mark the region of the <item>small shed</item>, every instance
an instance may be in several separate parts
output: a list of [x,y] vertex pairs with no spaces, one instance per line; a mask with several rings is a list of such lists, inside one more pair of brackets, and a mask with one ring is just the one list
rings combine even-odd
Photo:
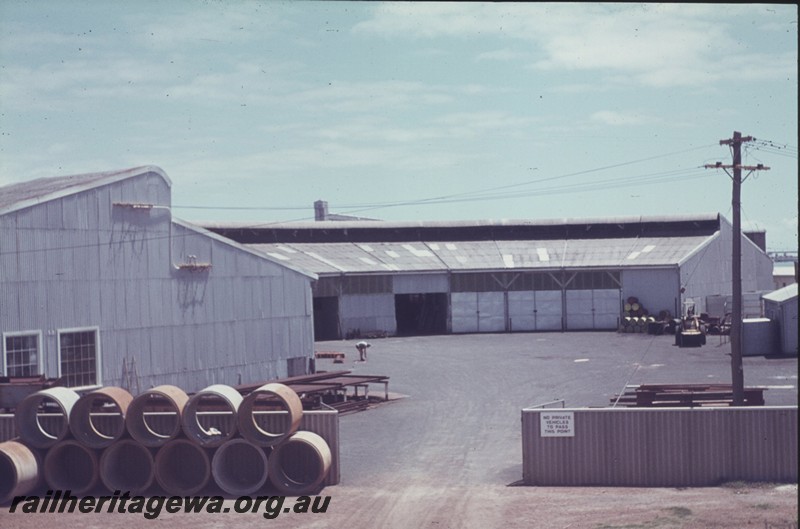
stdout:
[[765,317],[777,323],[779,353],[786,355],[798,355],[798,284],[794,283],[763,296]]

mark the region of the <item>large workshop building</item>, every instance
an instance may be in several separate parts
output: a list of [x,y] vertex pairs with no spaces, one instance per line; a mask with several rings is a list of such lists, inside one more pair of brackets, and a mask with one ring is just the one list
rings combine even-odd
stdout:
[[142,390],[161,384],[174,384],[193,392],[213,383],[249,383],[306,373],[313,350],[311,283],[317,276],[171,216],[171,182],[161,169],[152,166],[121,171],[39,179],[0,188],[0,334],[2,338],[0,374],[7,376],[34,376],[63,377],[67,387],[119,385]]
[[[210,230],[233,239],[276,260],[319,275],[312,289],[316,340],[344,338],[355,333],[403,334],[588,330],[616,329],[627,299],[633,297],[652,314],[680,314],[687,299],[695,302],[695,311],[725,311],[724,301],[731,292],[731,224],[718,214],[679,217],[632,217],[578,220],[478,222],[435,222],[329,221],[265,225],[204,224]],[[743,289],[755,298],[772,288],[772,262],[763,249],[743,235]]]

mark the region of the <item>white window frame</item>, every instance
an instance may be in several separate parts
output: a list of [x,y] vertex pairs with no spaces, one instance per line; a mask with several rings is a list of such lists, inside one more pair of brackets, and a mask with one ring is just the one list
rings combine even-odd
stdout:
[[92,327],[57,329],[57,371],[59,379],[63,376],[61,358],[61,344],[62,334],[66,334],[82,332],[95,332],[95,351],[96,381],[93,385],[74,387],[69,388],[77,391],[102,387],[102,367],[101,358],[102,360],[99,326]]
[[8,376],[8,364],[6,342],[6,337],[28,336],[35,335],[37,338],[37,361],[36,365],[37,369],[37,375],[43,373],[42,366],[44,350],[41,330],[29,330],[27,331],[22,331],[6,332],[2,333],[2,357],[0,360],[2,363],[2,376]]

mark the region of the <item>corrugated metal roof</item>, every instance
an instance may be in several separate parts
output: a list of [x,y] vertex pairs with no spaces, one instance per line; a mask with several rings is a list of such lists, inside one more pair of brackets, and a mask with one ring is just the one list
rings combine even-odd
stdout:
[[[164,171],[156,166],[143,166],[129,169],[38,179],[0,187],[0,215],[6,214],[101,186],[117,182],[140,175],[155,174],[164,179],[167,185],[171,187],[171,181]],[[173,217],[172,222],[176,225],[186,228],[255,256],[278,264],[315,280],[317,275],[309,268],[301,268],[273,255],[265,254],[196,225]]]
[[798,286],[797,282],[762,296],[762,299],[778,303],[781,303],[798,297]]
[[295,243],[365,243],[398,242],[413,243],[419,241],[435,242],[506,241],[551,241],[587,239],[620,239],[686,237],[711,235],[719,231],[722,224],[728,222],[716,214],[688,216],[619,217],[599,219],[511,220],[395,222],[374,221],[352,222],[319,222],[250,224],[225,224],[203,223],[202,225],[212,231],[245,244]]
[[122,180],[141,174],[154,173],[160,175],[171,187],[171,182],[163,170],[155,166],[143,166],[129,169],[36,179],[0,187],[0,215],[35,205],[44,202],[65,196],[81,192],[92,188]]
[[270,254],[267,254],[249,246],[243,245],[232,240],[224,237],[188,222],[172,217],[173,224],[180,226],[186,229],[194,231],[204,236],[212,239],[243,252],[249,253],[261,259],[265,259],[286,268],[315,280],[319,277],[309,269],[303,268],[288,262],[288,259]]
[[438,228],[447,227],[464,228],[488,226],[512,227],[517,226],[547,226],[611,224],[663,223],[670,222],[706,222],[718,220],[718,213],[703,213],[694,215],[629,216],[547,219],[502,219],[427,221],[389,221],[375,220],[341,221],[312,221],[263,223],[245,222],[194,222],[210,230],[223,229],[320,229],[357,229],[376,228],[383,229],[406,228]]
[[320,275],[347,273],[425,272],[516,269],[599,268],[673,266],[707,240],[706,236],[680,237],[624,239],[596,239],[529,241],[482,241],[387,243],[298,243],[250,244],[244,245]]

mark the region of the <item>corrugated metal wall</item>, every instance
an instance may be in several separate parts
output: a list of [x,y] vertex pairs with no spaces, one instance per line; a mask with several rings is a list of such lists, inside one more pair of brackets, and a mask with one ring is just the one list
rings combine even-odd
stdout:
[[384,331],[390,334],[396,333],[397,327],[394,294],[368,294],[346,295],[341,296],[339,305],[341,330],[345,333],[350,330],[360,329],[364,333],[375,331]]
[[781,303],[764,299],[764,308],[765,316],[777,322],[778,330],[778,336],[777,340],[778,344],[779,352],[786,355],[798,355],[798,299],[796,297]]
[[[684,299],[691,298],[696,302],[696,312],[706,312],[706,297],[717,295],[730,295],[732,291],[732,272],[731,268],[732,254],[732,229],[730,224],[722,218],[719,235],[713,237],[709,244],[698,251],[680,265],[681,272],[680,277],[681,285],[685,287]],[[773,290],[772,267],[772,260],[744,235],[742,245],[742,292],[764,292]]]
[[[708,486],[727,481],[756,481],[797,482],[798,456],[797,407],[749,407],[745,408],[595,409],[527,409],[522,411],[523,481],[528,485],[569,486]],[[574,416],[574,437],[545,437],[541,435],[540,414],[544,412],[572,412]]]
[[[324,439],[330,448],[332,456],[330,471],[324,483],[328,486],[338,484],[341,479],[339,434],[339,416],[336,410],[315,410],[313,411],[304,411],[299,428],[301,430],[310,431],[319,435]],[[17,436],[14,418],[14,414],[0,414],[0,442],[8,440]]]
[[419,274],[417,275],[397,275],[393,277],[393,293],[398,294],[433,293],[446,293],[450,291],[448,274]]
[[565,298],[566,302],[566,330],[605,330],[617,328],[621,310],[621,294],[619,289],[595,289],[593,290],[566,290]]
[[640,305],[648,310],[650,314],[657,315],[664,309],[674,316],[679,314],[680,305],[679,298],[680,285],[678,266],[667,269],[622,269],[621,274],[623,289],[623,301],[635,296],[639,301]]
[[[136,210],[111,205],[116,202],[170,205],[169,184],[157,173],[144,174],[0,216],[0,270],[3,294],[0,298],[0,332],[42,331],[43,371],[49,378],[58,376],[58,329],[97,327],[102,358],[101,385],[122,385],[123,362],[135,359],[141,390],[160,384],[173,384],[192,392],[214,383],[236,384],[286,377],[288,358],[313,355],[312,309],[309,277],[177,222],[170,231],[170,213],[165,209]],[[170,259],[175,263],[212,263],[208,271],[173,270]]]

